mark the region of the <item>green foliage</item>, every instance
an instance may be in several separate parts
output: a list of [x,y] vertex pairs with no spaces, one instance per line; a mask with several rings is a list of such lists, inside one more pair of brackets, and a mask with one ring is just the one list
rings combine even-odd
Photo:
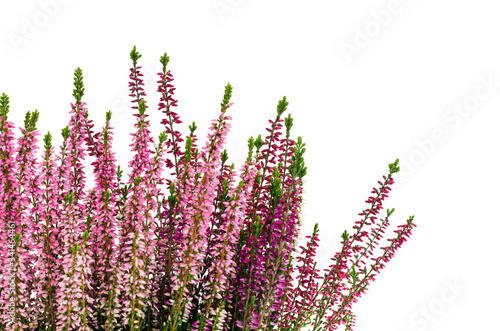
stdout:
[[146,106],[144,99],[140,99],[139,102],[139,115],[142,116],[145,114]]
[[52,137],[49,130],[45,136],[44,136],[43,140],[45,145],[44,144],[44,148],[47,150],[50,150],[52,147]]
[[66,204],[71,204],[74,200],[75,197],[73,191],[70,191],[68,194],[64,195],[64,200]]
[[90,234],[88,228],[83,235],[83,237],[82,235],[84,243],[86,243],[88,239]]
[[83,76],[81,68],[78,67],[75,71],[74,76],[74,85],[75,89],[73,91],[73,95],[75,98],[77,103],[80,103],[85,91],[83,83]]
[[249,150],[247,160],[249,162],[251,161],[253,153],[253,149],[255,145],[255,142],[253,137],[251,136],[248,140],[248,146]]
[[284,96],[282,100],[279,101],[277,108],[278,117],[280,117],[284,112],[286,110],[289,103],[286,100],[286,96]]
[[357,271],[355,270],[355,266],[353,265],[349,274],[352,278],[352,282],[350,281],[347,282],[350,284],[352,284],[353,288],[357,285],[356,284],[359,280],[359,275]]
[[120,180],[122,176],[123,172],[123,169],[122,171],[120,165],[118,165],[117,168],[117,176],[118,180]]
[[395,159],[397,160],[393,163],[391,164],[389,164],[390,174],[396,173],[400,171],[400,167],[398,166],[397,165],[399,161],[399,159]]
[[9,103],[9,98],[4,92],[0,98],[0,116],[4,118],[5,121],[7,119],[7,115],[9,111],[10,108]]
[[106,149],[108,148],[109,136],[108,129],[106,128],[103,133],[104,144],[104,148]]
[[259,134],[259,135],[255,141],[256,151],[257,155],[259,152],[261,147],[263,146],[264,142],[262,139],[261,134]]
[[167,53],[164,53],[164,55],[160,57],[160,61],[163,66],[163,70],[165,74],[165,69],[169,61],[169,56],[168,58]]
[[349,239],[349,235],[346,229],[343,234],[341,236],[344,241],[347,241]]
[[61,133],[64,141],[68,140],[67,139],[70,135],[70,131],[69,126],[65,126],[67,127],[63,128]]
[[197,128],[197,127],[194,121],[193,121],[192,125],[189,126],[190,133],[193,135],[195,131]]
[[228,159],[228,154],[226,149],[225,148],[221,154],[221,160],[222,164],[226,164],[225,163]]
[[136,49],[136,47],[135,44],[131,52],[130,53],[130,59],[132,59],[134,66],[135,67],[136,67],[138,59],[142,57],[142,56]]
[[89,215],[87,215],[86,223],[86,227],[87,231],[91,229],[90,228],[92,221],[92,217]]
[[166,140],[167,142],[168,137],[166,133],[166,131],[164,131],[160,133],[159,138],[159,144],[161,147]]
[[175,187],[173,181],[172,183],[171,181],[169,190],[170,196],[168,197],[168,201],[170,208],[172,210],[177,202],[177,197],[175,193]]
[[191,160],[192,152],[193,138],[192,136],[188,136],[186,140],[185,150],[184,155],[185,160],[183,161],[187,164]]
[[293,126],[293,118],[291,118],[291,114],[289,113],[287,118],[284,119],[285,123],[286,131],[287,138],[288,137],[292,126]]
[[225,91],[223,100],[221,104],[221,106],[223,109],[227,107],[229,103],[232,93],[232,86],[228,83],[225,88]]
[[22,233],[18,232],[15,237],[16,238],[14,238],[17,244],[19,245],[19,243],[21,240],[21,234]]
[[39,116],[39,114],[38,110],[35,110],[32,114],[29,110],[26,114],[25,119],[24,125],[25,123],[25,130],[29,132],[37,130],[36,129],[36,124],[38,120]]
[[294,154],[292,157],[293,164],[290,167],[290,171],[293,177],[296,178],[296,177],[303,178],[307,172],[307,167],[305,167],[303,155],[305,153],[306,149],[304,148],[305,144],[302,143],[302,139],[299,135],[297,143],[293,148]]
[[283,198],[283,193],[281,187],[281,182],[280,173],[277,166],[274,166],[273,176],[270,179],[270,186],[269,186],[271,202],[272,207],[275,208],[279,202],[280,199]]
[[137,176],[134,180],[134,182],[135,186],[139,186],[140,184],[143,180],[144,179],[140,176]]
[[110,110],[106,112],[106,122],[108,123],[110,120],[112,115],[112,111]]

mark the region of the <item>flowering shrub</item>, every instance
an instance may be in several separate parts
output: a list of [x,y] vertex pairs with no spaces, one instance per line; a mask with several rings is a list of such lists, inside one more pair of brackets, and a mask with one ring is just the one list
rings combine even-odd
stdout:
[[[50,132],[45,135],[42,160],[36,160],[38,111],[27,113],[21,137],[15,139],[13,132],[14,124],[8,121],[9,99],[4,93],[0,99],[0,241],[2,250],[0,300],[1,309],[0,330],[236,330],[265,329],[298,330],[310,324],[316,330],[321,327],[334,330],[344,323],[350,331],[354,321],[352,305],[398,249],[414,227],[412,216],[396,231],[397,235],[368,269],[365,264],[388,225],[393,209],[380,221],[377,216],[393,182],[392,175],[399,171],[398,160],[389,166],[389,172],[366,202],[371,206],[362,212],[352,234],[342,233],[342,250],[331,259],[333,263],[320,279],[314,260],[318,239],[317,223],[306,247],[296,247],[301,222],[302,180],[306,173],[304,161],[305,146],[300,136],[296,141],[289,138],[293,120],[290,116],[282,118],[288,104],[285,97],[278,102],[276,119],[269,121],[268,136],[248,139],[248,156],[238,175],[223,146],[230,128],[231,84],[226,85],[219,118],[213,120],[205,147],[197,148],[196,124],[189,125],[190,133],[184,140],[175,125],[182,123],[175,111],[173,76],[167,68],[169,57],[165,54],[160,59],[162,70],[158,75],[159,109],[166,115],[162,122],[165,127],[156,144],[150,133],[142,76],[138,62],[141,56],[134,47],[130,55],[133,65],[130,71],[130,95],[137,120],[131,146],[135,154],[129,165],[131,172],[126,183],[112,151],[113,128],[110,124],[111,111],[106,113],[106,125],[96,133],[85,104],[82,70],[76,68],[70,124],[62,130],[63,141],[59,155],[55,155]],[[87,155],[93,157],[95,188],[85,191],[86,175],[82,163]],[[162,174],[170,170],[171,180]]]

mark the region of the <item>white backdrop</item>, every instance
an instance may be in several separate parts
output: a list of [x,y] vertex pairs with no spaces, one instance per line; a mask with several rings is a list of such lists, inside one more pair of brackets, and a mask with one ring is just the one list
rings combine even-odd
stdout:
[[25,112],[39,109],[40,148],[44,133],[51,131],[57,152],[62,142],[61,129],[68,124],[74,69],[82,67],[85,87],[84,101],[88,104],[90,116],[101,128],[107,110],[113,110],[114,147],[119,164],[125,168],[132,155],[129,145],[134,122],[128,96],[129,52],[135,44],[143,57],[139,60],[146,78],[151,129],[156,142],[162,126],[155,81],[160,68],[159,57],[168,52],[172,74],[183,136],[189,132],[188,125],[196,121],[200,147],[204,145],[211,119],[218,117],[226,83],[233,84],[232,128],[226,148],[238,171],[247,153],[247,138],[267,133],[268,119],[274,119],[278,102],[286,95],[294,122],[292,137],[302,136],[306,146],[305,160],[307,165],[303,236],[311,234],[315,221],[320,225],[320,241],[317,258],[322,269],[341,247],[341,233],[345,230],[352,234],[354,222],[358,220],[373,187],[389,172],[388,164],[400,158],[401,171],[383,208],[397,208],[380,246],[385,246],[396,228],[414,214],[417,227],[353,308],[357,318],[355,331],[498,330],[499,288],[493,279],[498,278],[498,216],[500,153],[500,38],[499,6],[493,1],[368,0],[348,1],[275,1],[251,0],[157,1],[5,0],[0,3],[0,91],[9,95],[12,104],[8,119],[23,127]]

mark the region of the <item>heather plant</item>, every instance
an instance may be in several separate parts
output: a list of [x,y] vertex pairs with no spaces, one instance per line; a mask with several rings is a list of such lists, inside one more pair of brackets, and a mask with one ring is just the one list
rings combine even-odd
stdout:
[[[56,156],[50,131],[43,137],[44,147],[41,160],[36,159],[39,111],[27,112],[20,139],[15,139],[12,122],[8,121],[9,99],[5,93],[0,98],[0,246],[2,253],[0,281],[0,330],[243,330],[257,329],[299,330],[309,325],[315,330],[336,330],[341,323],[350,331],[355,322],[352,306],[416,226],[411,216],[377,258],[370,258],[395,209],[391,209],[382,220],[378,215],[394,181],[392,175],[399,171],[398,160],[389,165],[389,173],[366,201],[370,206],[362,212],[351,236],[345,230],[341,237],[342,250],[331,258],[333,262],[321,277],[314,261],[319,232],[317,223],[306,247],[298,246],[303,196],[303,178],[307,172],[303,156],[306,150],[301,137],[291,139],[292,117],[282,117],[288,105],[285,97],[278,102],[276,118],[269,120],[268,136],[249,137],[247,158],[237,174],[224,146],[232,118],[227,113],[231,106],[232,86],[226,85],[219,116],[213,120],[205,146],[198,148],[195,121],[184,141],[176,126],[182,123],[175,109],[173,76],[167,68],[169,58],[166,53],[159,59],[163,69],[158,73],[159,109],[165,116],[161,123],[165,126],[156,143],[149,130],[148,109],[139,59],[143,56],[134,47],[130,54],[131,61],[129,90],[136,123],[131,145],[134,155],[129,164],[130,173],[126,181],[113,153],[112,111],[106,112],[106,125],[96,133],[85,102],[82,69],[76,68],[69,126],[62,129],[63,144]],[[94,187],[86,190],[86,173],[82,162],[88,157],[93,157]],[[369,258],[373,261],[369,269],[366,264]]]

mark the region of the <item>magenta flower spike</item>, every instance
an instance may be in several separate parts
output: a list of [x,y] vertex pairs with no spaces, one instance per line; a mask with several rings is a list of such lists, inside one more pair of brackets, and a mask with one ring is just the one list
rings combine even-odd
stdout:
[[134,142],[130,145],[135,153],[133,160],[128,163],[131,170],[128,183],[129,184],[128,193],[130,197],[125,204],[120,246],[120,258],[123,268],[131,272],[123,280],[123,290],[122,294],[124,302],[122,306],[122,325],[127,325],[137,329],[146,316],[144,310],[152,308],[152,301],[147,299],[156,297],[156,293],[151,293],[151,288],[148,277],[155,272],[157,260],[149,258],[154,257],[156,241],[152,234],[156,232],[156,226],[153,218],[150,214],[151,210],[156,211],[156,205],[153,198],[158,192],[152,184],[152,180],[157,178],[156,172],[152,169],[153,165],[149,157],[152,152],[149,148],[149,143],[153,141],[149,134],[149,121],[145,120],[147,116],[145,112],[147,107],[143,97],[146,96],[142,88],[143,82],[137,61],[142,55],[137,52],[135,45],[130,54],[133,64],[130,76],[131,80],[129,84],[133,103],[138,103],[131,108],[138,110],[137,116],[136,133],[132,134]]
[[[174,168],[174,172],[170,173],[179,177],[180,163],[180,159],[183,155],[179,143],[185,142],[184,141],[180,132],[174,129],[174,124],[181,124],[178,114],[172,110],[172,107],[177,107],[177,100],[173,99],[174,92],[176,89],[171,82],[174,80],[170,70],[166,71],[166,67],[169,62],[169,58],[166,53],[159,59],[162,64],[162,72],[158,73],[160,77],[158,90],[161,94],[159,108],[167,116],[161,122],[165,127],[165,133],[168,137],[165,143],[166,150],[166,154],[172,154],[173,160],[166,158],[165,166],[169,169]],[[167,178],[166,185],[169,189],[171,180]]]
[[[271,197],[269,206],[274,214],[269,223],[268,238],[270,244],[267,253],[266,266],[267,278],[270,279],[269,287],[265,293],[260,307],[264,307],[259,316],[254,316],[259,322],[254,327],[259,328],[263,325],[270,327],[278,325],[279,319],[279,310],[283,304],[282,297],[286,294],[287,282],[292,271],[290,267],[291,254],[294,249],[294,243],[298,235],[299,217],[302,186],[301,178],[305,173],[305,169],[299,171],[303,161],[302,155],[305,151],[300,136],[297,146],[293,147],[292,164],[286,170],[282,176],[275,165],[273,175],[269,180],[268,191]],[[287,129],[287,141],[292,123],[291,117],[285,121]],[[279,150],[284,150],[283,139]],[[280,154],[280,166],[283,159]],[[283,111],[287,108],[285,103]],[[293,140],[290,145],[293,146]]]
[[[166,202],[164,197],[161,203],[157,200],[159,226],[157,230],[157,241],[156,254],[158,265],[154,285],[156,296],[155,303],[157,311],[158,320],[154,321],[160,325],[166,324],[167,308],[171,304],[170,298],[172,291],[172,284],[176,277],[172,277],[173,264],[178,258],[177,252],[181,246],[182,231],[185,221],[177,217],[180,211],[178,207],[178,190],[184,190],[190,184],[186,182],[187,178],[194,170],[196,166],[191,154],[197,155],[194,132],[196,125],[190,126],[191,133],[188,138],[187,151],[190,157],[185,157],[178,144],[183,142],[180,132],[174,129],[175,124],[181,124],[178,114],[171,109],[177,106],[177,100],[173,99],[175,89],[172,84],[173,78],[171,72],[165,68],[169,62],[169,58],[166,53],[159,58],[163,70],[158,74],[160,77],[158,90],[161,94],[158,107],[166,116],[161,122],[165,127],[165,131],[160,134],[160,147],[166,146],[165,157],[161,159],[168,169],[175,168],[171,175],[175,175],[175,184],[171,179],[158,177],[157,184],[165,184],[171,193]],[[190,171],[183,171],[184,167],[189,167]]]
[[[183,140],[180,132],[174,129],[175,124],[181,124],[180,118],[177,113],[173,111],[173,107],[177,107],[177,101],[173,97],[175,89],[172,82],[174,80],[170,70],[166,68],[169,62],[169,58],[166,53],[159,58],[162,65],[162,71],[158,74],[160,77],[158,91],[161,95],[158,107],[165,115],[161,122],[165,126],[165,130],[160,136],[160,145],[165,147],[165,157],[160,161],[164,161],[165,168],[175,170],[169,175],[179,176],[183,154],[179,145]],[[157,215],[160,224],[157,233],[157,250],[156,255],[158,259],[158,272],[156,273],[155,286],[157,297],[156,307],[160,314],[167,314],[163,304],[167,301],[167,293],[170,293],[170,279],[166,279],[171,269],[171,258],[173,254],[170,250],[174,245],[172,240],[173,234],[174,220],[170,219],[166,228],[167,218],[170,217],[168,212],[164,211],[166,207],[164,198],[161,203],[157,203],[158,208]],[[166,180],[157,184],[165,184],[172,194],[174,189],[172,180],[168,178],[160,178]],[[174,204],[173,196],[168,198],[168,204],[173,210]]]
[[297,287],[293,287],[291,283],[292,277],[288,278],[286,285],[288,290],[284,300],[280,315],[280,328],[287,330],[293,329],[293,324],[303,325],[304,320],[302,315],[311,311],[311,309],[318,307],[316,301],[311,299],[318,293],[319,286],[317,281],[320,277],[316,268],[316,262],[313,260],[316,255],[316,247],[318,247],[318,225],[316,222],[312,236],[305,236],[310,239],[306,247],[300,246],[302,256],[297,257],[297,261],[303,264],[297,268],[299,275],[297,276],[298,282]]

